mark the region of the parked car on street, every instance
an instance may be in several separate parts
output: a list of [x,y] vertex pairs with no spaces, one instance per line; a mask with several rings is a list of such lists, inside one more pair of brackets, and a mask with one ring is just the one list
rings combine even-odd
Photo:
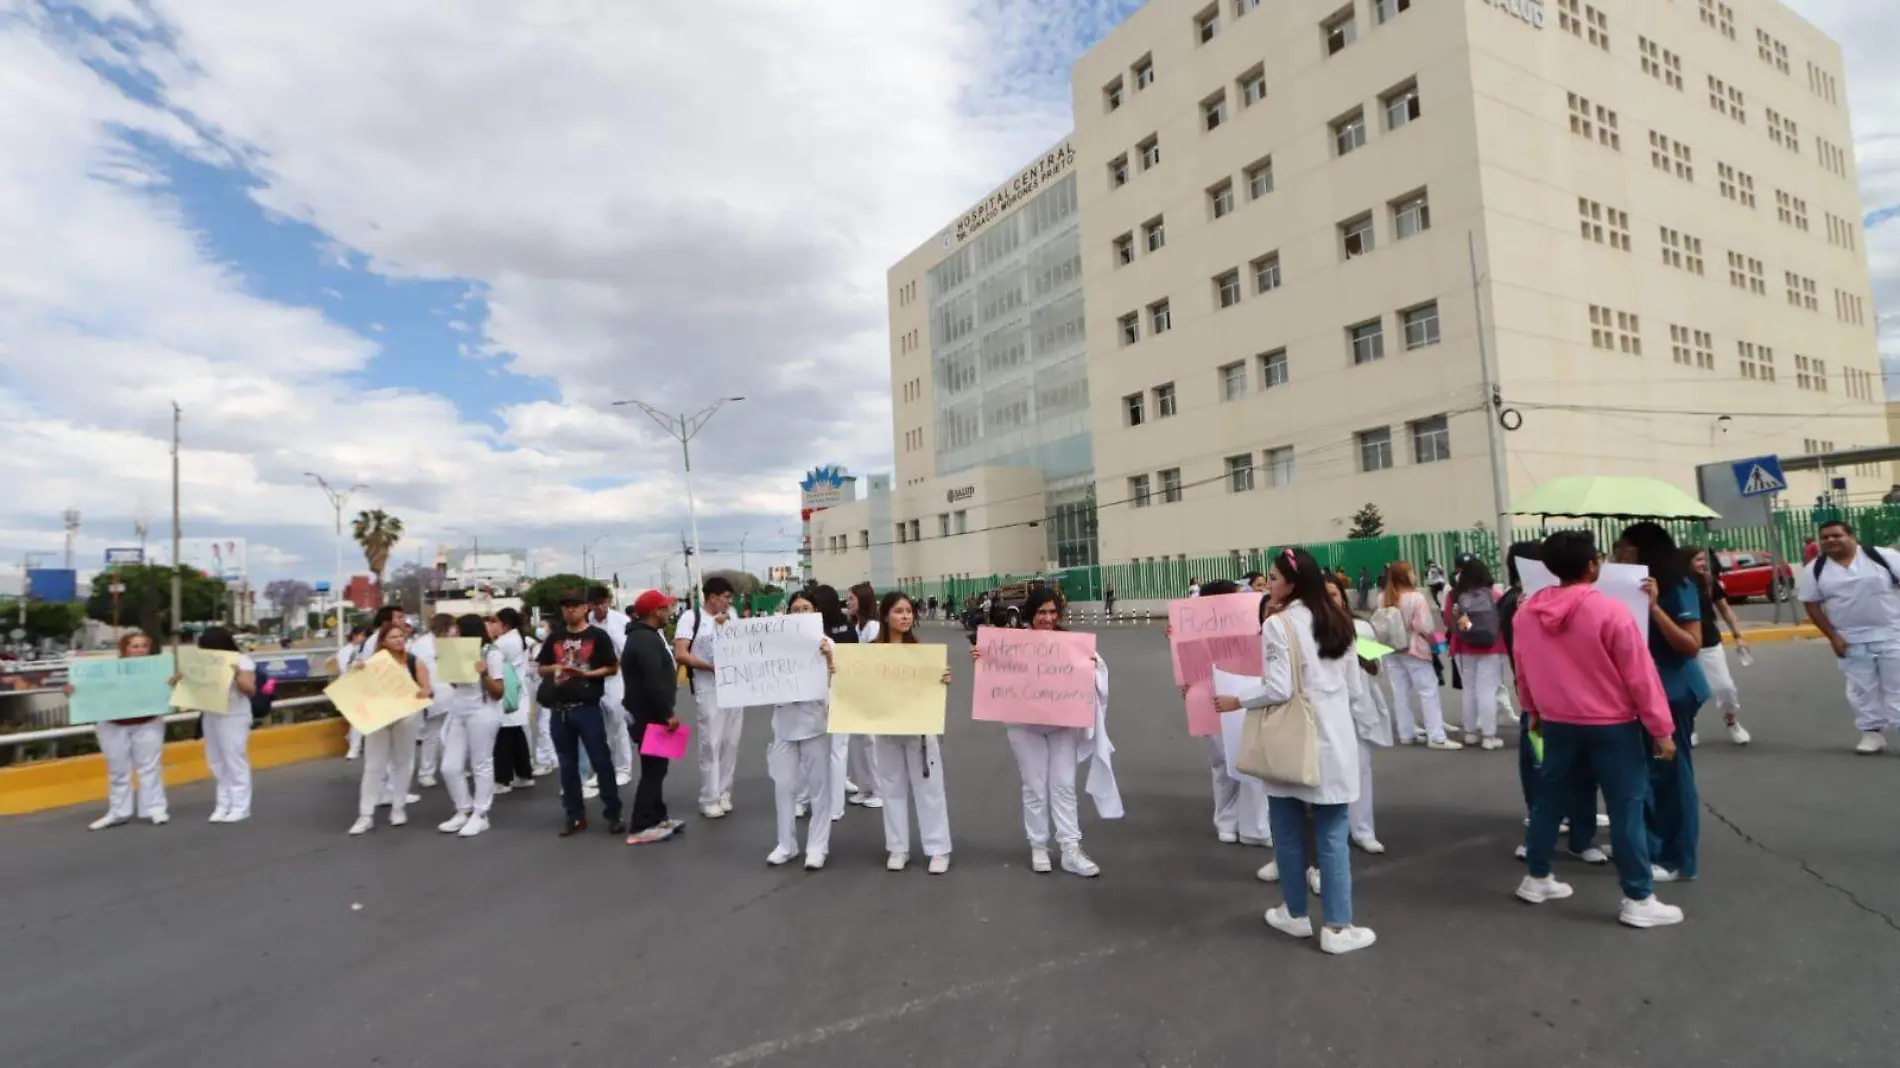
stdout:
[[1785,561],[1781,561],[1770,551],[1717,551],[1721,569],[1719,580],[1725,593],[1733,603],[1742,603],[1752,598],[1769,599],[1777,595],[1773,578],[1778,572],[1780,577],[1779,598],[1784,600],[1792,594],[1793,574]]

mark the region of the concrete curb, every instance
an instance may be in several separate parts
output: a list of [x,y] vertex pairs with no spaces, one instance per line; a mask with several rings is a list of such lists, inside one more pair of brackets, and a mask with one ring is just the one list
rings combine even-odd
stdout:
[[[1744,637],[1751,644],[1772,643],[1800,639],[1817,639],[1822,637],[1820,631],[1810,623],[1786,626],[1773,626],[1745,631]],[[1724,641],[1731,646],[1734,642],[1733,636],[1725,636]]]

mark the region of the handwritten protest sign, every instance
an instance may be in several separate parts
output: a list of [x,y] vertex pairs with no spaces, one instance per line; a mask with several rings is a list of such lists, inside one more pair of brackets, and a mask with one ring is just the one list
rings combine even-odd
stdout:
[[978,627],[976,646],[982,654],[975,667],[975,690],[972,713],[977,721],[1062,727],[1090,727],[1095,721],[1095,635],[1083,633]]
[[74,659],[69,666],[68,680],[73,689],[68,712],[68,725],[80,725],[114,720],[162,715],[169,710],[170,679],[175,663],[169,656],[151,655],[132,657],[87,657]]
[[1259,607],[1263,594],[1250,592],[1178,600],[1170,603],[1170,643],[1176,684],[1188,687],[1186,702],[1190,736],[1211,737],[1219,733],[1219,717],[1213,706],[1212,673],[1216,667],[1238,674],[1258,673],[1261,662]]
[[947,648],[936,644],[840,644],[833,649],[837,670],[832,686],[829,727],[834,734],[903,735],[941,735],[945,730],[947,688],[941,681],[947,666]]
[[180,646],[176,651],[176,671],[181,679],[171,692],[170,705],[183,710],[223,713],[228,711],[230,690],[237,668],[238,654],[222,651],[201,649],[194,646]]
[[482,638],[437,638],[436,643],[436,681],[457,685],[475,684],[479,681],[478,666],[482,652]]
[[822,618],[815,613],[735,619],[715,631],[713,656],[718,706],[728,709],[825,699],[829,689],[830,673],[820,647],[824,636]]
[[421,710],[429,704],[429,698],[417,696],[418,686],[404,665],[398,662],[386,651],[380,651],[361,668],[348,671],[327,686],[323,693],[352,725],[365,734],[373,733]]

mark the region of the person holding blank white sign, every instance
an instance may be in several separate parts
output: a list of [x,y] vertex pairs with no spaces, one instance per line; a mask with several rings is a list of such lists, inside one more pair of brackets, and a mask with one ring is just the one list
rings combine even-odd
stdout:
[[[768,768],[775,787],[777,845],[767,857],[767,864],[780,867],[798,856],[797,827],[798,794],[808,790],[811,805],[805,852],[807,870],[816,871],[824,867],[828,852],[835,792],[831,787],[833,744],[828,731],[829,699],[776,704],[773,708],[772,721],[774,739],[768,754]],[[789,615],[811,614],[817,610],[812,597],[803,591],[791,595],[786,610]],[[829,638],[819,638],[820,648],[829,662],[832,646]]]
[[[888,856],[887,871],[902,871],[908,866],[910,855],[910,807],[914,798],[917,814],[917,824],[931,874],[944,874],[950,866],[951,839],[939,739],[934,736],[877,736],[875,754],[878,777],[878,794],[886,801],[882,811]],[[915,606],[912,598],[898,590],[885,595],[880,605],[880,630],[875,644],[920,644],[915,634]],[[948,686],[950,675],[946,668],[941,682]]]

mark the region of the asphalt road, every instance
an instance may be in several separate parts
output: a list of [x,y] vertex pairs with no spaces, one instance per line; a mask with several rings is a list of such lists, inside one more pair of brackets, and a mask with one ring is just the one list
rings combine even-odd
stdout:
[[[1014,768],[1001,729],[953,718],[945,748],[956,852],[951,874],[885,873],[877,816],[854,809],[839,826],[826,872],[765,867],[773,836],[763,717],[748,722],[736,814],[661,846],[630,849],[604,834],[559,841],[553,783],[498,800],[494,832],[466,842],[433,832],[448,803],[432,790],[409,827],[350,840],[356,766],[337,761],[262,772],[251,823],[207,826],[208,785],[173,791],[174,824],[87,834],[88,809],[0,821],[0,1062],[10,1068],[420,1065],[909,1066],[1348,1066],[1893,1065],[1900,977],[1900,855],[1894,834],[1900,754],[1858,758],[1832,658],[1815,642],[1768,645],[1741,678],[1754,744],[1742,751],[1706,736],[1698,755],[1706,803],[1700,882],[1663,888],[1689,915],[1683,927],[1639,933],[1617,925],[1614,874],[1567,863],[1577,897],[1534,909],[1513,900],[1521,822],[1513,753],[1381,752],[1377,762],[1379,831],[1389,854],[1354,857],[1357,918],[1381,937],[1370,951],[1334,959],[1265,928],[1260,915],[1280,894],[1251,877],[1267,852],[1215,842],[1201,743],[1187,739],[1158,634],[1123,629],[1102,638],[1114,678],[1110,721],[1129,818],[1102,824],[1083,801],[1086,843],[1105,871],[1096,881],[1027,872]],[[668,786],[674,807],[689,813],[695,775],[689,765]],[[968,709],[968,666],[959,658],[951,709]]]

